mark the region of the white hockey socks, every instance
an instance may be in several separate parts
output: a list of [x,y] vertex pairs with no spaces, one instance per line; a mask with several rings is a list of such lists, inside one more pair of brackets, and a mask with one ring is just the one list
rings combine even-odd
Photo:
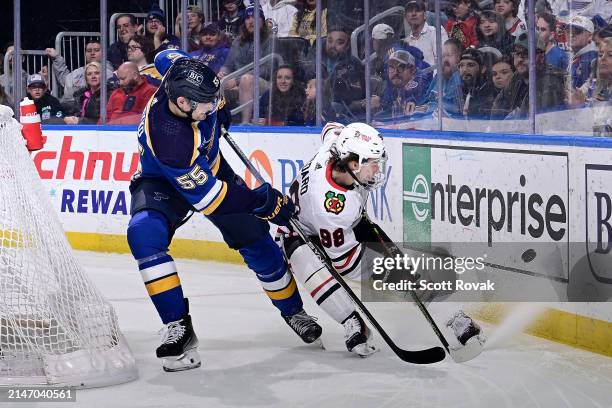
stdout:
[[329,272],[324,264],[315,256],[311,252],[307,245],[301,245],[293,251],[289,260],[290,266],[295,277],[302,283],[319,306],[331,317],[336,321],[341,324],[349,315],[355,311],[355,306],[346,292]]

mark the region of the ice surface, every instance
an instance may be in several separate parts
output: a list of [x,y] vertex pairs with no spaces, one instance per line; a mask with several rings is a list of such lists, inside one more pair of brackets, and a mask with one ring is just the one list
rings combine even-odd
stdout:
[[[78,390],[77,403],[64,404],[68,407],[317,407],[450,407],[454,408],[575,407],[612,407],[612,359],[521,334],[497,344],[469,363],[459,365],[449,359],[435,365],[417,366],[402,362],[376,337],[382,350],[366,360],[349,354],[344,347],[342,327],[325,316],[309,297],[303,296],[307,312],[317,316],[324,329],[323,338],[327,351],[305,345],[289,329],[268,300],[254,276],[246,267],[208,262],[176,260],[185,293],[189,297],[194,326],[199,338],[203,368],[177,373],[164,373],[155,355],[161,323],[143,285],[135,263],[129,255],[78,252],[78,258],[101,290],[116,308],[122,330],[137,360],[140,379],[131,383],[102,389]],[[371,304],[373,313],[402,348],[416,349],[437,345],[437,341],[415,307],[409,304]],[[494,335],[495,326],[484,325],[488,335]]]

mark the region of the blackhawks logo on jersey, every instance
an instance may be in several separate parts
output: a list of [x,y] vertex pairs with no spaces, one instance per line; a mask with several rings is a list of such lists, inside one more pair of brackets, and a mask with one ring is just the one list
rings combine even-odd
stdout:
[[326,211],[334,214],[338,214],[342,212],[345,206],[346,197],[342,194],[337,194],[332,191],[328,191],[325,195],[325,199],[324,204]]

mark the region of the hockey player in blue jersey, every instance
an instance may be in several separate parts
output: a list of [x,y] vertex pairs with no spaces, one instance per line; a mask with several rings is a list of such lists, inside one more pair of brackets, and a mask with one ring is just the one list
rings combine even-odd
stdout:
[[213,71],[200,61],[180,56],[175,57],[158,90],[146,107],[138,132],[140,164],[130,186],[132,198],[130,220],[127,233],[128,242],[148,292],[166,328],[161,344],[156,351],[157,357],[163,359],[163,368],[167,371],[177,371],[199,367],[201,363],[197,350],[198,341],[193,329],[188,307],[174,261],[167,251],[174,233],[187,219],[192,212],[201,212],[219,229],[228,246],[239,251],[248,267],[254,271],[264,290],[287,323],[307,344],[319,339],[322,330],[313,317],[306,314],[294,279],[288,269],[282,253],[269,234],[269,221],[278,225],[287,225],[296,208],[291,200],[266,183],[255,190],[250,190],[225,161],[219,149],[220,126],[229,126],[230,114],[219,94],[220,81]]

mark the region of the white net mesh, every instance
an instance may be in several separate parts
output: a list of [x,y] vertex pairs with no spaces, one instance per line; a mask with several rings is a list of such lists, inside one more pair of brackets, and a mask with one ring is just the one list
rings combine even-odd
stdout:
[[0,384],[64,384],[82,387],[107,385],[132,380],[137,376],[134,360],[119,330],[115,313],[111,305],[105,301],[76,261],[58,219],[25,146],[18,123],[0,110]]

